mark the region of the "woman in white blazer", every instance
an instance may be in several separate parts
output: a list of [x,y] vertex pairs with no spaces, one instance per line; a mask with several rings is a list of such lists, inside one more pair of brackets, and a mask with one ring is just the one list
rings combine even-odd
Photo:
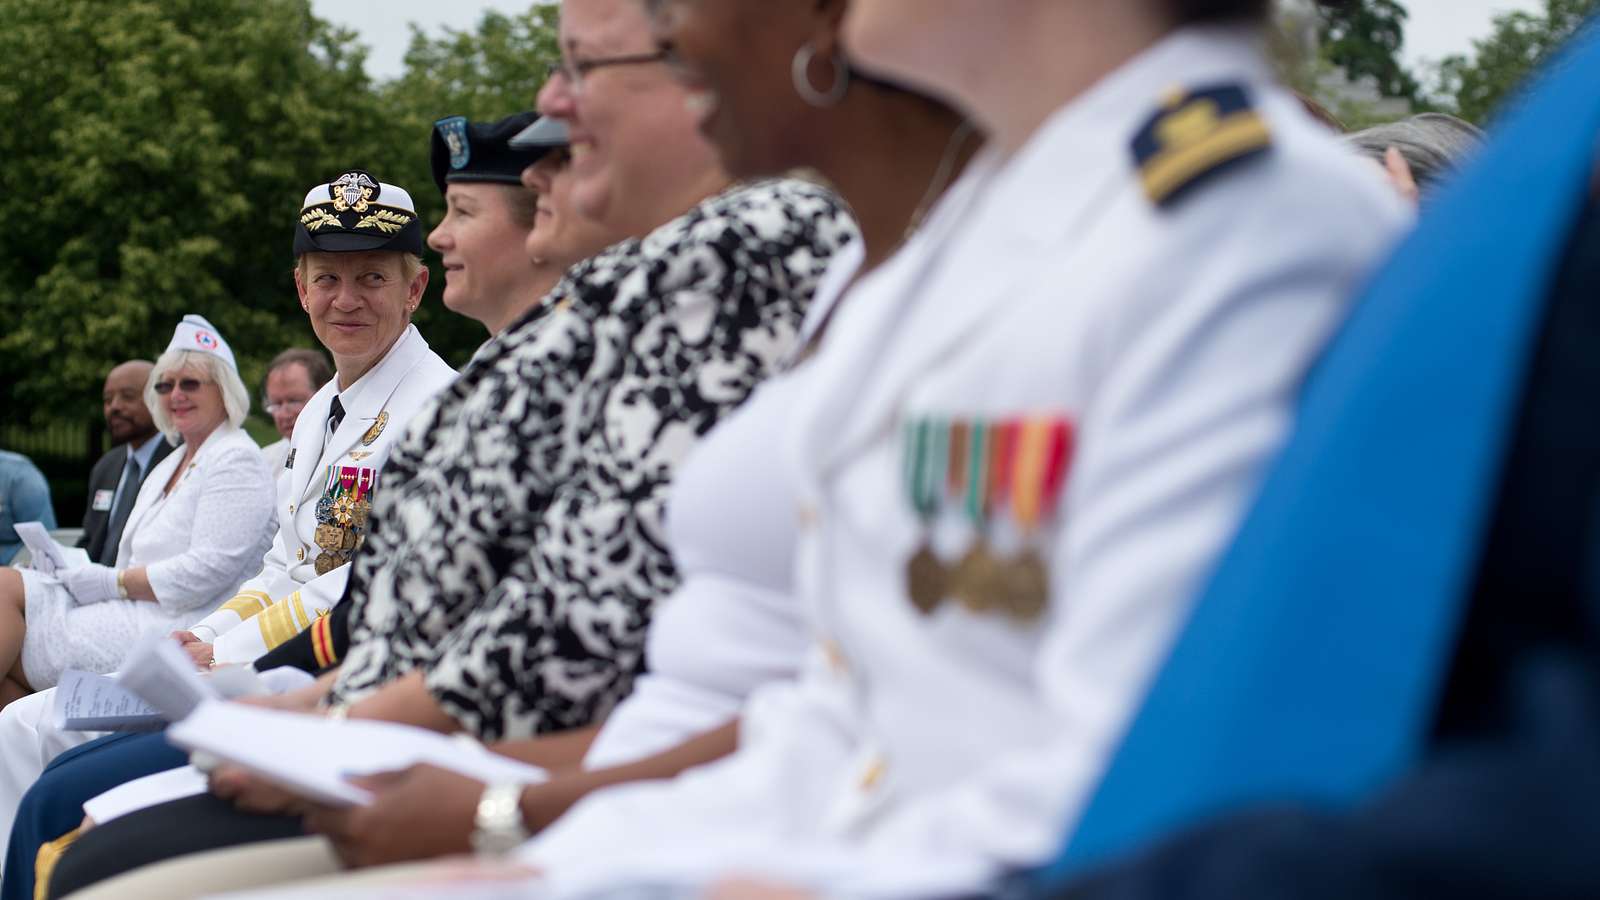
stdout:
[[7,671],[5,701],[55,685],[65,668],[114,672],[130,647],[146,634],[164,634],[226,601],[241,582],[257,570],[275,529],[272,477],[256,443],[238,427],[249,411],[249,399],[229,349],[213,326],[197,315],[185,316],[146,384],[145,399],[159,428],[181,448],[162,461],[144,482],[119,543],[115,566],[92,564],[53,574],[6,569],[0,575],[0,669]]

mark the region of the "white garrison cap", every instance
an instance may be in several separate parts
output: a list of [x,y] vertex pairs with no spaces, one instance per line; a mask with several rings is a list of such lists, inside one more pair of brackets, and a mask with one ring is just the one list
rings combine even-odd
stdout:
[[195,314],[189,314],[184,316],[176,328],[167,350],[183,350],[212,353],[222,358],[237,372],[237,364],[233,353],[216,328],[204,318]]

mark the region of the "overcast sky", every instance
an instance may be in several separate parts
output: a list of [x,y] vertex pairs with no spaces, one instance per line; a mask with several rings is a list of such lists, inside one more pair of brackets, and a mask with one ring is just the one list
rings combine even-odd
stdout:
[[[398,74],[409,39],[408,22],[414,22],[429,32],[445,26],[459,30],[472,29],[485,10],[518,11],[528,8],[528,0],[312,0],[317,15],[354,28],[371,50],[368,69],[375,77],[384,78]],[[1411,15],[1405,54],[1408,61],[1433,60],[1469,49],[1471,40],[1487,34],[1493,14],[1515,9],[1534,10],[1542,8],[1541,0],[1410,0],[1406,3]]]

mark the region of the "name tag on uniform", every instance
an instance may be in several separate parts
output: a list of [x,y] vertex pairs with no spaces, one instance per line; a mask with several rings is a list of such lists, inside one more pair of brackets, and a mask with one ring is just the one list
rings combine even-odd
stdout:
[[107,489],[102,489],[95,492],[92,501],[92,510],[99,512],[106,512],[111,510],[113,501],[114,491]]

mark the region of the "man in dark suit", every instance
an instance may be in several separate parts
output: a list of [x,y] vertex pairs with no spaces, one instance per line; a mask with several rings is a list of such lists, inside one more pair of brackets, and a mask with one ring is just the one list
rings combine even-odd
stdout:
[[83,532],[77,545],[87,551],[93,561],[105,565],[114,565],[121,534],[144,478],[173,448],[157,430],[143,398],[144,388],[154,364],[143,360],[132,360],[114,367],[106,378],[103,395],[103,410],[108,429],[115,446],[96,462],[90,476],[90,503],[83,520]]

